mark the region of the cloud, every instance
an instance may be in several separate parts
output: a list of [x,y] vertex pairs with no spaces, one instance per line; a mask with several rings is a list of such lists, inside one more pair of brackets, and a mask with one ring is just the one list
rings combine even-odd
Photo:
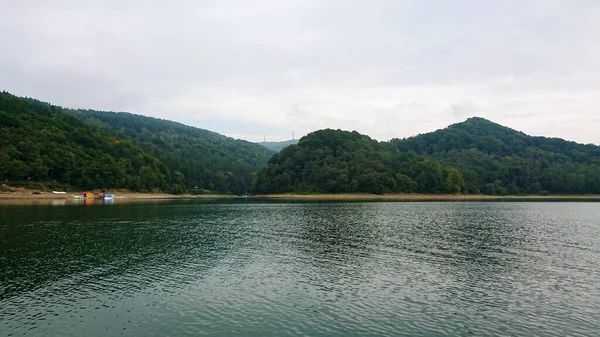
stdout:
[[600,125],[597,114],[600,103],[600,49],[595,42],[600,35],[600,4],[593,1],[534,0],[530,1],[404,1],[386,0],[362,1],[276,0],[130,1],[84,1],[62,0],[47,2],[27,0],[3,4],[0,14],[0,89],[70,107],[125,111],[174,120],[258,142],[266,133],[271,140],[288,138],[293,129],[298,136],[325,127],[359,130],[381,140],[400,138],[441,128],[475,114],[535,135],[557,136],[587,143],[600,143],[595,131]]
[[459,118],[463,118],[472,116],[476,116],[478,111],[480,111],[473,101],[469,100],[466,100],[461,102],[453,104],[449,107],[450,113],[455,117]]

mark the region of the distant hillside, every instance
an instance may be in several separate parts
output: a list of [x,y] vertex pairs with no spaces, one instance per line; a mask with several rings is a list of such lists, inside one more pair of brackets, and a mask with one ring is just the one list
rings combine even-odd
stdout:
[[600,147],[593,145],[585,145],[558,139],[530,136],[481,118],[472,118],[464,122],[452,125],[445,129],[401,140],[395,139],[388,142],[378,142],[357,133],[337,130],[321,130],[303,137],[297,145],[289,146],[273,157],[266,168],[259,173],[253,188],[258,193],[305,192],[333,193],[350,192],[367,192],[376,193],[391,192],[460,193],[500,195],[517,194],[600,194]]
[[354,192],[381,193],[398,192],[496,194],[600,194],[600,146],[585,145],[554,138],[534,137],[481,118],[472,118],[437,131],[408,138],[379,142],[359,133],[328,129],[314,132],[300,139],[296,145],[293,141],[258,144],[234,139],[209,131],[169,121],[126,113],[65,109],[29,98],[20,98],[3,91],[0,95],[0,180],[13,185],[37,183],[52,186],[92,189],[111,189],[124,188],[138,191],[244,193],[250,190],[255,193],[331,193]]
[[256,143],[265,147],[270,150],[277,152],[281,151],[284,148],[290,145],[292,145],[297,144],[299,140],[295,139],[294,140],[290,140],[277,142],[262,142]]
[[414,154],[390,150],[386,143],[381,143],[357,132],[351,132],[327,129],[314,132],[300,139],[299,143],[285,148],[270,160],[268,166],[259,173],[253,187],[253,193],[283,193],[287,192],[306,193],[336,193],[355,192],[378,193],[403,192],[438,193],[458,193],[462,191],[463,182],[460,173],[455,169],[447,167],[432,159]]
[[250,186],[253,174],[266,164],[273,152],[257,144],[225,137],[216,133],[183,125],[178,123],[125,113],[101,112],[89,110],[69,110],[31,99],[22,99],[4,92],[0,96],[0,178],[15,182],[26,181],[52,182],[84,188],[127,188],[138,191],[160,190],[170,192],[179,192],[203,190],[220,193],[245,193]]
[[206,130],[188,126],[175,122],[127,113],[104,112],[89,110],[79,110],[71,112],[85,120],[90,124],[109,132],[117,137],[130,140],[139,146],[148,153],[158,158],[175,174],[183,174],[185,185],[191,188],[207,189],[218,192],[244,194],[250,187],[253,174],[265,165],[274,152],[269,150],[262,146],[247,141],[234,139]]
[[154,189],[169,190],[178,190],[177,184],[169,180],[170,172],[166,166],[155,157],[147,154],[136,145],[129,141],[118,139],[108,133],[89,126],[82,120],[64,112],[61,108],[45,104],[39,104],[2,92],[0,96],[0,179],[9,183],[40,182],[74,186],[84,188],[127,188],[139,191],[150,191]]
[[464,176],[466,191],[470,193],[499,194],[540,193],[600,193],[600,147],[593,145],[586,145],[555,138],[533,137],[481,118],[471,118],[464,122],[452,125],[444,129],[402,140],[393,140],[389,143],[394,150],[411,151],[428,156],[459,169]]

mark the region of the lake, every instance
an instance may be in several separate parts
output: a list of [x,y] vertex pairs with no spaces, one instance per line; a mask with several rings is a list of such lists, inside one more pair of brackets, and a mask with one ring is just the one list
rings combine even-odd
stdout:
[[501,336],[600,336],[600,203],[576,202],[313,202],[189,201],[101,205],[66,205],[0,206],[0,336],[192,336],[207,335],[238,336],[299,335],[322,336]]

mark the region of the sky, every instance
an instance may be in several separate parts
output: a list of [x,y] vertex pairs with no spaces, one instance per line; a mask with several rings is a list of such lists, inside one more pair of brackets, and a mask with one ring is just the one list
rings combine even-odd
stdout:
[[168,1],[0,0],[0,89],[67,107],[128,112],[172,120],[252,141],[291,139],[321,128],[355,130],[379,140],[402,138],[439,129],[476,115],[533,135],[559,137],[584,143],[600,143],[600,1],[506,0],[405,1],[401,0],[174,0]]

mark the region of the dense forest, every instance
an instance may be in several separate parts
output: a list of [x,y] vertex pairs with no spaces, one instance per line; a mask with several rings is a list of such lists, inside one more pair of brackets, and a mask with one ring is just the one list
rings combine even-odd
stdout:
[[389,142],[392,149],[407,152],[413,152],[431,157],[445,164],[459,169],[465,179],[465,193],[500,194],[595,194],[600,193],[600,146],[586,145],[554,138],[533,137],[481,118],[471,118],[464,122],[452,125],[448,128],[402,140],[396,139]]
[[[0,95],[0,181],[13,185],[41,184],[77,189],[129,189],[135,191],[158,191],[176,193],[283,193],[287,192],[306,193],[454,193],[499,195],[514,194],[600,194],[600,147],[551,138],[533,137],[481,118],[473,118],[437,131],[408,138],[379,142],[359,133],[329,129],[316,131],[300,139],[298,143],[256,144],[174,122],[126,113],[66,109],[31,99],[17,97],[3,91]],[[277,146],[277,153],[262,145]]]
[[459,171],[454,168],[448,167],[433,159],[418,155],[412,152],[404,152],[393,150],[385,143],[380,143],[364,135],[354,132],[327,129],[314,132],[302,138],[297,145],[287,146],[270,160],[268,166],[259,173],[251,189],[255,193],[282,193],[286,192],[309,193],[340,193],[351,192],[384,193],[400,192],[409,193],[460,193],[463,189],[463,179]]
[[314,193],[364,192],[373,193],[402,192],[484,194],[496,195],[515,194],[581,194],[600,193],[600,147],[593,145],[584,145],[559,139],[530,136],[480,118],[472,118],[442,130],[405,139],[395,139],[388,142],[378,142],[358,133],[338,130],[325,130],[314,132],[301,139],[297,145],[288,146],[270,160],[267,166],[258,175],[253,187],[254,193],[281,193],[285,192]]
[[86,121],[90,125],[102,129],[120,139],[126,139],[134,143],[147,153],[156,157],[176,176],[180,177],[186,187],[193,189],[197,186],[199,190],[209,190],[213,192],[226,193],[245,194],[250,188],[253,174],[266,165],[273,152],[257,144],[224,136],[217,133],[184,125],[179,123],[127,113],[103,112],[88,110],[69,111]]
[[200,191],[222,193],[244,193],[250,186],[252,175],[267,163],[273,152],[257,144],[236,140],[211,132],[168,121],[125,113],[69,110],[31,99],[20,98],[3,91],[0,95],[0,180],[15,185],[33,182],[52,185],[61,185],[67,188],[102,189],[126,188],[135,191],[158,191],[177,193]]

